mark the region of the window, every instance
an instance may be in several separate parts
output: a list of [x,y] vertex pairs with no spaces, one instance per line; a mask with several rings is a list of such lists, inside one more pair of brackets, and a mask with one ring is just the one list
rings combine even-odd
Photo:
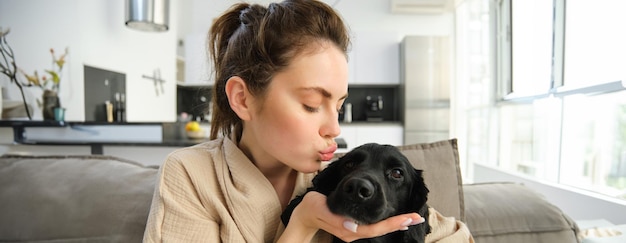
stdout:
[[601,0],[587,1],[580,0],[576,1],[567,1],[566,9],[565,40],[565,49],[564,82],[565,86],[579,87],[621,80],[626,77],[626,25],[626,15],[622,14],[626,7],[626,1],[620,0]]
[[[626,1],[616,0],[583,1],[505,0],[499,1],[465,0],[457,9],[458,22],[476,20],[469,12],[481,12],[468,6],[479,5],[488,7],[481,9],[491,23],[476,32],[464,31],[464,26],[457,24],[457,53],[459,71],[465,66],[487,70],[493,67],[494,72],[484,72],[474,76],[472,72],[458,72],[457,77],[458,87],[472,87],[459,96],[458,123],[465,127],[456,129],[467,133],[466,160],[472,163],[487,163],[501,168],[537,178],[604,194],[626,200],[626,90],[625,86],[626,68],[626,16],[619,12],[626,8]],[[480,38],[483,43],[495,43],[486,48],[464,50],[464,45],[459,43],[470,43],[471,36],[483,36],[489,32],[489,38]],[[480,62],[476,56],[489,57],[494,62]],[[477,82],[477,80],[491,80],[491,76],[498,79],[491,82]],[[492,101],[484,101],[484,97],[490,97]]]
[[550,88],[551,80],[552,52],[552,38],[553,34],[552,17],[552,13],[553,5],[552,1],[540,0],[513,0],[511,3],[511,17],[510,24],[512,31],[511,35],[512,81],[512,92],[517,96],[544,93]]
[[566,184],[598,192],[626,200],[626,91],[616,92],[616,93],[593,96],[576,95],[563,98],[563,136],[561,150],[560,182]]
[[558,144],[560,136],[560,131],[559,127],[561,118],[560,111],[562,106],[560,98],[548,97],[546,98],[534,99],[531,103],[513,104],[504,105],[499,108],[500,112],[499,147],[499,162],[498,166],[509,171],[515,171],[541,179],[551,181],[556,181],[558,173],[555,169],[559,163],[549,163],[548,161],[558,162]]

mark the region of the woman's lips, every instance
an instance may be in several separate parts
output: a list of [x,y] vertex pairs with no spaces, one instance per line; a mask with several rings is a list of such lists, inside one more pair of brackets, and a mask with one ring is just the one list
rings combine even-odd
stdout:
[[320,160],[323,161],[328,161],[332,159],[334,155],[334,153],[337,149],[337,144],[332,144],[332,145],[325,149],[319,152],[320,154]]

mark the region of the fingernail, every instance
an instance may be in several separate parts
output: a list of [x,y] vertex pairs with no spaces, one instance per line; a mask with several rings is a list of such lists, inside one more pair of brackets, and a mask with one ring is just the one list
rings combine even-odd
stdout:
[[411,225],[413,220],[410,218],[407,219],[400,225],[404,227]]
[[357,228],[358,226],[355,222],[349,221],[345,221],[343,224],[344,228],[345,228],[350,231],[355,233],[357,232]]
[[421,217],[417,220],[413,221],[412,221],[410,225],[415,225],[420,224],[425,222],[425,218]]

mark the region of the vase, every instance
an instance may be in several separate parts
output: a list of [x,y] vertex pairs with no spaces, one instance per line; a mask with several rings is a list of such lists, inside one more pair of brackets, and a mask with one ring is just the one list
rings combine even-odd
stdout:
[[60,105],[60,101],[58,95],[55,91],[49,90],[45,90],[42,96],[43,102],[43,106],[42,110],[43,114],[43,119],[46,120],[55,120],[55,114],[54,112],[55,108],[61,107]]

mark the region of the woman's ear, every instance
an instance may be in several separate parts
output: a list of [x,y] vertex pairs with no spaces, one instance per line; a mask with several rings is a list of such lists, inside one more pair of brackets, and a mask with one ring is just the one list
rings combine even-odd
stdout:
[[248,106],[247,99],[251,99],[251,97],[246,84],[244,80],[237,76],[233,76],[226,81],[225,91],[228,98],[231,109],[238,115],[241,120],[250,120],[251,107]]

